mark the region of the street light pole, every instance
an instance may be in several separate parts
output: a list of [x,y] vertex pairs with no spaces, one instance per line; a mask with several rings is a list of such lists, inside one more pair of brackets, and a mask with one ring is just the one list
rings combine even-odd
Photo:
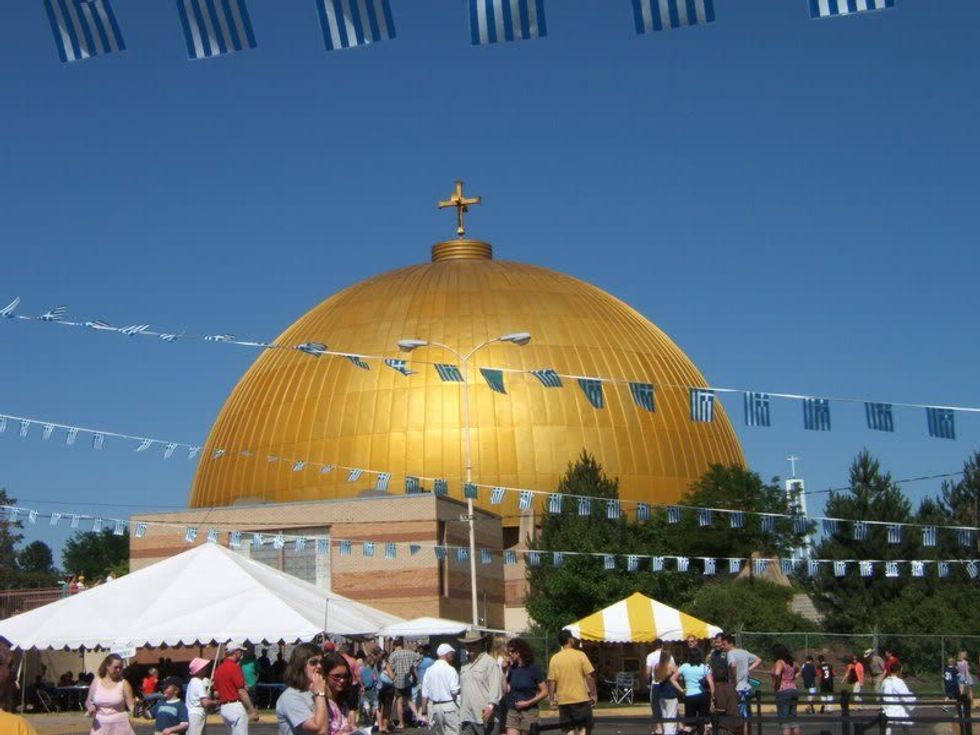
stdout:
[[[470,358],[478,351],[491,344],[503,342],[524,346],[530,341],[531,335],[526,332],[518,332],[487,340],[472,349],[464,355],[452,347],[438,342],[415,339],[403,339],[397,343],[401,350],[409,352],[420,347],[433,346],[441,348],[452,354],[459,360],[463,378],[462,385],[463,420],[465,473],[465,481],[468,486],[473,481],[472,464],[472,428],[470,418],[470,411],[468,382]],[[467,496],[467,514],[466,518],[468,525],[471,598],[471,618],[473,627],[479,626],[475,532],[475,511],[473,499]]]

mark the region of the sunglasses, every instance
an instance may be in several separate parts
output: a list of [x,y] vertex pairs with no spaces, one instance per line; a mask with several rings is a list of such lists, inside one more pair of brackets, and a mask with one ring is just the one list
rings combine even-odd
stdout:
[[343,680],[348,678],[348,674],[344,673],[338,674],[328,674],[328,678],[336,680]]

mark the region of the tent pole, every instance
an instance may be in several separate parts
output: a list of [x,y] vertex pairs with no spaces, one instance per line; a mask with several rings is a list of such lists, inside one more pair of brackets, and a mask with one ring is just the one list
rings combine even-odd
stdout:
[[219,661],[221,657],[221,654],[223,643],[219,643],[216,653],[214,661],[212,663],[211,675],[210,678],[213,685],[214,678],[215,672]]
[[26,662],[26,652],[22,649],[18,667],[17,680],[21,681],[20,690],[21,688],[21,697],[20,710],[22,714],[25,712],[26,684],[27,679]]

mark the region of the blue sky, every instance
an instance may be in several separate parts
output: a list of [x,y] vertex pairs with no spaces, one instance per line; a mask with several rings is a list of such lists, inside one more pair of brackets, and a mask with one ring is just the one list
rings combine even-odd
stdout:
[[[628,0],[549,0],[549,38],[479,49],[470,46],[464,0],[391,0],[399,39],[369,48],[326,54],[310,0],[249,0],[258,49],[219,59],[187,62],[173,1],[114,0],[129,48],[125,54],[60,65],[40,0],[8,7],[0,34],[0,187],[1,301],[20,295],[27,313],[65,302],[77,316],[270,338],[327,295],[376,272],[426,260],[430,243],[452,235],[451,217],[433,206],[460,176],[486,203],[471,216],[472,234],[493,241],[498,257],[550,266],[592,282],[624,299],[668,332],[718,386],[980,407],[976,238],[979,5],[975,0],[901,0],[896,10],[811,22],[804,0],[716,0],[716,24],[637,38]],[[0,326],[0,411],[177,440],[202,440],[229,391],[256,355],[233,347],[132,339],[8,321]],[[862,406],[834,406],[833,433],[803,432],[798,403],[780,402],[770,430],[738,428],[751,465],[764,476],[785,475],[792,452],[811,490],[845,483],[849,461],[865,446],[898,478],[953,471],[980,445],[977,417],[958,415],[958,441],[929,439],[922,412],[897,411],[893,436],[865,430]],[[110,448],[102,453],[8,433],[0,437],[0,486],[36,508],[126,515],[140,505],[183,506],[193,477],[193,463]],[[31,533],[58,545],[68,532],[39,528]],[[914,499],[939,489],[936,482],[908,486]]]

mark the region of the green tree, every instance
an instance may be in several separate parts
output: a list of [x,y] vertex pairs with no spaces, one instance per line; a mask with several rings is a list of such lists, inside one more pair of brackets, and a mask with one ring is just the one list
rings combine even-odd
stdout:
[[93,532],[78,532],[66,542],[62,552],[62,564],[66,573],[83,575],[91,581],[127,564],[129,553],[129,538],[128,531],[116,536],[112,529],[106,528],[99,533]]
[[17,552],[17,567],[20,573],[22,586],[34,587],[51,586],[57,583],[58,573],[53,564],[53,555],[50,547],[42,541],[35,540]]
[[[950,524],[976,527],[980,527],[980,451],[976,451],[964,464],[962,478],[955,483],[944,481],[941,491],[941,502],[943,509],[948,516]],[[972,551],[974,557],[980,550],[980,534],[974,533],[972,540]]]
[[[17,558],[16,547],[24,537],[16,531],[22,527],[21,521],[11,520],[9,512],[0,511],[0,588],[7,588],[20,586],[20,576],[16,565]],[[6,490],[0,488],[0,506],[16,506],[16,498],[8,496]]]

